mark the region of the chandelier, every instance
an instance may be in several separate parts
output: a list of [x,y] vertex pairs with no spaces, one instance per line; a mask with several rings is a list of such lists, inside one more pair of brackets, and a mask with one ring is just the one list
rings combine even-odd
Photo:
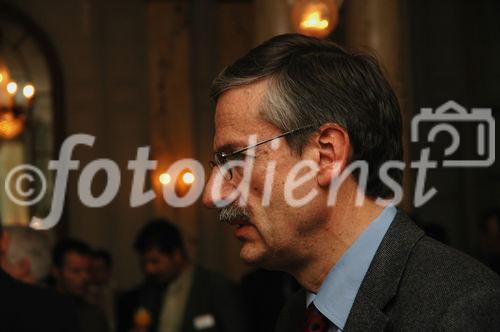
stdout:
[[32,108],[35,94],[35,87],[29,82],[16,81],[12,78],[8,69],[0,57],[0,140],[10,140],[15,138],[21,134],[25,126],[26,118]]

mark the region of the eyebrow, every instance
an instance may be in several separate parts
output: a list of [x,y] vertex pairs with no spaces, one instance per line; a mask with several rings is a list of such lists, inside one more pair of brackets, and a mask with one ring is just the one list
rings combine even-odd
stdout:
[[224,152],[225,153],[230,153],[234,151],[239,148],[239,146],[233,143],[229,143],[231,144],[225,144],[222,146],[214,150],[214,153]]

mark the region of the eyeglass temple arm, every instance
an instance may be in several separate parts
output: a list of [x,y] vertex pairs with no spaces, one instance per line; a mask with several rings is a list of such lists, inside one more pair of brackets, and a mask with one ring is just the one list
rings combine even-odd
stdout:
[[226,157],[234,155],[250,149],[266,143],[271,141],[285,136],[290,135],[298,131],[306,129],[307,129],[314,126],[313,125],[309,125],[304,127],[294,129],[263,141],[237,150],[232,152],[228,154],[224,154],[224,157]]

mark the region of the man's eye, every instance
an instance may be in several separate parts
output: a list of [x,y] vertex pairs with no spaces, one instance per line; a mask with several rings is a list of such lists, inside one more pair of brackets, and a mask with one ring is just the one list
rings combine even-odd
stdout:
[[242,152],[242,153],[235,154],[230,156],[229,158],[228,156],[228,160],[234,161],[241,160],[245,160],[246,156],[247,157],[245,153]]

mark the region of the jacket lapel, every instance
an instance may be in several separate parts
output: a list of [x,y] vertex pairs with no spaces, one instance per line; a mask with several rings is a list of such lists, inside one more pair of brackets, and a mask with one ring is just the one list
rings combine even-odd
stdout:
[[397,293],[398,286],[408,259],[414,246],[423,235],[424,237],[424,232],[413,223],[407,215],[399,210],[378,249],[372,261],[358,292],[345,326],[344,331],[377,331],[384,330],[388,322],[388,319],[382,310]]

